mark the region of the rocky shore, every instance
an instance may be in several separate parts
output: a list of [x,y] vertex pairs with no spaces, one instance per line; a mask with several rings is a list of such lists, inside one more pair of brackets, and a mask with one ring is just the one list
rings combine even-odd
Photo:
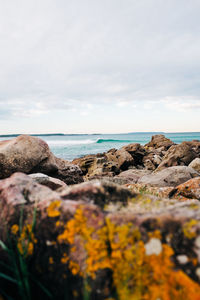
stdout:
[[[11,140],[0,142],[0,293],[0,299],[53,299],[136,300],[177,300],[200,300],[200,141],[196,140],[179,144],[174,143],[163,135],[155,135],[148,144],[143,146],[136,143],[95,155],[89,155],[76,159],[71,162],[55,157],[45,142],[37,137],[22,135]],[[22,298],[22,290],[26,298]]]

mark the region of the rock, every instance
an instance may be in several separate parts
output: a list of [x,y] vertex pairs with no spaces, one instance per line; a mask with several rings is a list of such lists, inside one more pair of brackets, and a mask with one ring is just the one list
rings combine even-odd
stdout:
[[162,161],[160,165],[158,166],[157,171],[159,171],[165,168],[173,166],[184,165],[188,166],[189,165],[191,161],[200,156],[200,142],[196,141],[192,141],[190,142],[183,142],[180,144],[171,146],[164,156]]
[[139,166],[143,166],[142,160],[143,162],[143,157],[145,156],[146,152],[145,148],[141,145],[137,143],[133,143],[131,144],[130,144],[121,148],[122,149],[124,149],[133,157],[134,161],[134,166],[138,167]]
[[127,152],[125,148],[121,148],[121,149],[114,151],[106,153],[106,158],[107,156],[108,161],[114,161],[121,170],[127,170],[129,166],[135,165],[134,164],[134,159],[131,154],[129,154],[128,150]]
[[186,166],[178,166],[176,167],[171,167],[167,168],[155,173],[151,173],[150,175],[146,175],[142,177],[138,180],[138,183],[145,184],[149,184],[149,185],[162,187],[169,186],[176,186],[194,177],[200,176],[198,175],[200,174],[193,169]]
[[83,201],[84,203],[88,203],[95,204],[101,207],[102,208],[106,205],[110,203],[115,203],[119,202],[122,204],[127,204],[129,198],[135,197],[135,193],[133,193],[129,190],[111,182],[102,180],[103,181],[99,181],[95,180],[94,181],[86,182],[67,188],[62,189],[60,193],[60,197],[63,199],[79,201]]
[[21,135],[11,140],[0,142],[0,178],[2,179],[8,177],[15,172],[22,172],[27,174],[40,172],[48,175],[62,180],[67,184],[72,184],[79,183],[83,181],[82,175],[80,168],[69,162],[59,158],[55,157],[50,150],[46,142],[36,137],[25,135]]
[[62,187],[66,187],[66,184],[62,181],[56,178],[51,177],[41,173],[36,173],[28,175],[37,182],[41,184],[50,188],[50,189],[55,190]]
[[177,198],[182,199],[196,199],[200,200],[200,177],[195,177],[179,185],[170,192],[169,197]]
[[150,148],[159,149],[159,147],[161,151],[165,151],[169,149],[173,144],[174,146],[174,142],[173,142],[169,139],[164,136],[165,135],[160,134],[158,135],[156,135],[152,136],[151,141],[145,145],[145,149]]
[[1,220],[8,222],[10,217],[15,214],[16,207],[24,205],[28,208],[28,204],[33,205],[40,202],[46,202],[50,203],[53,200],[57,199],[61,199],[58,193],[45,186],[39,184],[27,175],[19,172],[17,172],[10,177],[6,179],[0,181],[0,202]]
[[120,184],[130,184],[137,183],[137,182],[142,176],[147,175],[151,173],[149,170],[143,169],[130,169],[122,172],[118,175],[113,178],[113,182]]
[[[54,300],[65,299],[84,299],[86,295],[95,300],[109,299],[145,299],[149,300],[160,299],[181,299],[198,300],[200,293],[200,279],[199,275],[200,261],[200,202],[196,200],[181,202],[175,199],[165,199],[147,195],[140,195],[129,200],[126,206],[119,211],[111,210],[104,211],[99,207],[95,205],[78,201],[73,201],[59,198],[57,193],[37,183],[31,178],[24,174],[15,174],[9,178],[0,181],[0,239],[9,247],[11,241],[18,249],[15,254],[25,259],[28,273],[40,283],[31,282],[31,296],[35,299],[48,299],[41,287],[46,287]],[[112,196],[113,192],[117,194],[115,188],[100,184],[100,189],[93,183],[89,182],[77,186],[80,194],[86,195],[88,190],[93,196],[96,192]],[[14,299],[22,299],[17,294],[16,285],[1,278],[0,283],[0,289]],[[0,264],[0,272],[6,272],[4,266],[9,264],[8,254],[0,246],[0,259],[4,264]],[[18,226],[20,215],[24,205],[24,212],[20,231]],[[71,192],[70,197],[76,194],[75,190],[76,186],[65,189]],[[36,220],[33,227],[34,213],[37,207]],[[30,198],[33,192],[41,196]],[[20,197],[25,200],[20,202]],[[22,245],[29,251],[25,251]],[[8,275],[12,275],[9,269]],[[9,241],[8,234],[2,233],[9,232]]]
[[150,152],[146,155],[145,155],[143,159],[143,163],[144,167],[148,170],[150,170],[154,171],[158,166],[161,163],[162,159],[160,155],[159,155],[157,151],[152,151]]
[[200,173],[200,158],[196,158],[189,164],[189,168],[190,167],[194,169],[198,172]]
[[82,170],[84,175],[85,175],[85,180],[88,181],[86,180],[100,179],[107,176],[111,177],[117,174],[119,174],[120,171],[117,163],[113,161],[109,161],[105,155],[104,153],[100,154],[87,156],[85,156],[81,158],[73,160],[72,164],[73,163],[77,164],[81,169]]
[[[97,155],[86,155],[86,156],[79,158],[73,160],[72,163],[79,166],[81,169],[83,173],[83,175],[86,175],[89,171],[89,170],[96,161],[97,159]],[[102,157],[105,155],[100,156]]]
[[169,197],[169,193],[173,190],[173,187],[167,187],[169,186],[162,187],[152,186],[148,184],[143,184],[138,183],[134,184],[126,184],[125,186],[131,190],[131,191],[136,193],[137,194],[139,193],[143,195],[154,195],[161,198],[167,198]]

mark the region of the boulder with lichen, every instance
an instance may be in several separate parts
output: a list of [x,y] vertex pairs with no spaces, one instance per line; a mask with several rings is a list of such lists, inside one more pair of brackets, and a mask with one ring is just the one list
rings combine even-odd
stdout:
[[[32,296],[39,299],[48,299],[41,284],[53,295],[53,299],[93,299],[97,300],[108,299],[145,299],[149,300],[166,299],[176,299],[199,300],[200,287],[200,203],[197,199],[181,202],[176,199],[159,198],[154,195],[143,194],[133,195],[122,207],[113,202],[100,207],[88,201],[89,196],[73,200],[73,195],[84,189],[91,192],[92,186],[82,186],[69,188],[67,195],[62,194],[62,189],[56,192],[37,183],[27,175],[18,173],[8,178],[0,181],[0,215],[1,219],[0,230],[0,237],[9,246],[8,234],[21,256],[26,260],[30,274],[40,282],[40,287],[35,281],[31,281]],[[11,289],[7,281],[2,279],[0,283],[0,290],[4,289],[15,299],[21,299],[17,295],[15,289]],[[98,190],[93,184],[94,195],[100,196],[104,188],[101,183]],[[4,264],[8,262],[8,258],[5,254],[5,250],[0,249],[0,262],[3,256]],[[113,188],[108,188],[107,193],[112,195]],[[0,272],[5,271],[4,266],[0,264]],[[33,224],[35,214],[36,212],[35,224]],[[20,217],[22,222],[19,227]],[[124,197],[122,192],[120,198]]]

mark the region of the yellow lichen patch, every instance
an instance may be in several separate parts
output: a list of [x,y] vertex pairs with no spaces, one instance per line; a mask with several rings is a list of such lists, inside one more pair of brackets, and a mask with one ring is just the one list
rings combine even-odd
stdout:
[[66,264],[68,262],[69,258],[66,253],[64,253],[62,259],[61,257],[61,262],[62,264]]
[[73,275],[77,275],[80,271],[80,267],[79,267],[78,263],[74,262],[70,260],[69,265],[69,267]]
[[16,224],[14,224],[11,228],[11,230],[12,234],[16,235],[17,234],[19,230],[19,226]]
[[148,233],[148,237],[151,238],[156,238],[161,239],[162,238],[160,230],[156,230],[152,232],[150,232]]
[[49,264],[53,264],[54,262],[53,257],[49,257]]
[[28,224],[23,226],[22,231],[18,239],[17,243],[17,247],[21,255],[26,256],[24,257],[29,256],[33,254],[34,246],[35,243],[37,243],[37,239],[36,239],[32,230],[33,229],[31,224]]
[[[166,300],[200,300],[200,286],[191,279],[181,270],[176,270],[173,260],[174,251],[170,246],[162,242],[162,237],[161,232],[157,230],[148,234],[148,241],[143,242],[139,228],[130,223],[119,225],[112,222],[108,217],[105,219],[106,225],[102,221],[102,226],[97,228],[88,226],[88,220],[84,213],[83,209],[79,208],[72,219],[66,224],[62,233],[57,238],[59,243],[66,243],[70,246],[69,253],[64,255],[61,260],[62,263],[68,263],[70,269],[73,275],[95,278],[98,270],[108,268],[112,271],[113,281],[119,300],[155,300],[159,299]],[[185,228],[191,233],[195,222],[190,222]],[[76,253],[81,250],[82,258],[81,262],[76,259]],[[153,251],[149,251],[149,247],[153,245],[158,247]],[[91,218],[96,217],[91,215]],[[73,260],[69,257],[73,257]]]
[[190,239],[194,238],[196,235],[195,231],[193,229],[194,226],[198,224],[198,221],[193,219],[188,222],[184,224],[183,228],[183,232],[186,237]]
[[[73,219],[68,222],[65,227],[63,233],[58,236],[58,241],[61,243],[66,242],[71,245],[71,251],[73,254],[76,250],[76,247],[74,245],[76,236],[80,237],[83,243],[83,246],[86,251],[87,255],[86,264],[84,272],[85,272],[85,276],[90,276],[94,278],[97,270],[111,267],[108,254],[107,243],[108,238],[107,235],[107,227],[105,226],[101,228],[95,233],[95,237],[91,235],[94,233],[94,228],[87,226],[87,218],[85,217],[81,208],[79,208],[76,212]],[[76,274],[75,270],[71,273]],[[70,261],[71,264],[76,263],[71,261]],[[93,217],[96,218],[95,214]]]
[[60,200],[57,200],[53,202],[48,206],[47,211],[48,216],[54,218],[52,217],[56,217],[60,215],[60,211],[58,210],[59,206],[60,208],[61,202]]
[[75,290],[72,291],[74,297],[77,298],[79,295],[77,291]]
[[[192,280],[182,271],[175,271],[173,262],[172,261],[173,249],[169,246],[165,244],[162,244],[162,251],[158,254],[146,255],[145,246],[141,239],[140,234],[137,228],[131,227],[128,223],[127,225],[117,226],[107,220],[107,222],[109,229],[109,237],[112,251],[110,259],[113,272],[113,280],[120,300],[135,300],[139,299],[150,300],[162,299],[163,300],[171,300],[175,299],[179,300],[183,299],[187,300],[200,299],[200,286]],[[158,239],[160,235],[158,231],[151,234],[151,238]]]

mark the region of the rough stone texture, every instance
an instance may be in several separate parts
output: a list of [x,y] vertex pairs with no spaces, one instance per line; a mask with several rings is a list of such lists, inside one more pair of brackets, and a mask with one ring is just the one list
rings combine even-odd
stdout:
[[151,171],[144,169],[130,169],[122,172],[118,175],[111,179],[114,181],[114,182],[122,185],[125,184],[137,183],[138,179],[145,175],[151,174]]
[[189,168],[190,167],[194,169],[198,172],[200,173],[200,158],[196,158],[189,164]]
[[18,172],[8,178],[0,181],[0,204],[1,218],[9,222],[9,217],[12,217],[12,214],[15,214],[15,207],[23,205],[32,205],[36,203],[43,202],[49,202],[56,199],[61,199],[58,193],[45,186],[39,184],[32,179],[32,178],[25,174]]
[[169,186],[161,187],[152,186],[148,184],[135,183],[137,184],[126,184],[125,186],[137,194],[139,193],[143,195],[154,195],[161,198],[168,198],[170,193],[174,188],[175,187],[167,187]]
[[158,186],[162,187],[167,186],[176,186],[194,177],[200,176],[198,175],[200,174],[193,169],[186,166],[176,166],[178,167],[173,167],[167,168],[155,173],[151,173],[150,175],[146,175],[142,177],[138,180],[138,183],[147,184],[154,186]]
[[158,166],[157,171],[159,171],[165,168],[173,166],[184,165],[188,166],[192,160],[200,156],[200,142],[198,141],[193,141],[189,142],[183,142],[180,144],[171,146],[164,156],[162,161],[160,165]]
[[102,180],[103,181],[99,181],[95,180],[93,181],[87,182],[79,184],[69,188],[62,189],[61,193],[60,191],[60,196],[64,199],[71,200],[82,201],[86,203],[90,203],[95,204],[103,208],[106,204],[111,203],[115,203],[119,202],[122,204],[127,204],[129,198],[135,197],[135,193],[133,193],[129,190],[111,182]]
[[156,135],[152,136],[151,141],[145,145],[145,148],[150,148],[159,149],[159,148],[163,150],[168,150],[173,144],[174,146],[174,142],[173,142],[169,139],[164,136],[165,135],[160,134],[158,135]]
[[109,151],[109,152],[105,154],[107,158],[109,161],[113,161],[117,163],[118,167],[122,170],[127,170],[129,166],[135,165],[134,164],[134,160],[132,156],[125,148],[121,148],[121,149],[114,151]]
[[46,142],[36,137],[26,135],[22,135],[7,141],[0,142],[0,179],[5,178],[9,176],[15,172],[34,173],[40,172],[48,175],[62,180],[68,184],[73,184],[78,183],[83,181],[81,174],[81,171],[79,167],[69,162],[59,158],[55,157],[51,152]]
[[80,167],[82,171],[85,176],[85,180],[91,180],[96,178],[97,179],[107,176],[113,176],[117,174],[119,174],[120,171],[118,165],[115,161],[108,160],[106,156],[105,156],[103,152],[102,154],[92,155],[82,157],[84,158],[79,158],[72,161],[72,163],[76,164]]
[[[182,202],[174,199],[170,200],[147,195],[141,195],[129,200],[127,206],[118,211],[109,209],[105,212],[95,205],[57,198],[57,193],[35,182],[30,177],[23,174],[15,174],[10,178],[0,181],[0,220],[0,239],[9,244],[4,233],[8,230],[13,241],[17,241],[17,248],[23,242],[30,245],[27,258],[27,266],[30,273],[35,278],[53,294],[53,299],[84,299],[83,294],[89,293],[89,299],[101,300],[110,299],[118,300],[137,299],[155,300],[160,299],[172,299],[199,300],[200,290],[200,279],[199,275],[200,261],[200,202],[196,200]],[[0,290],[4,289],[11,296],[17,300],[21,298],[16,295],[15,287],[1,279],[0,284]],[[36,283],[31,286],[33,299],[48,299]],[[22,228],[22,233],[15,231],[18,221],[24,204],[24,212]],[[8,261],[5,252],[0,247],[0,258],[6,265]],[[31,227],[34,213],[34,207],[37,207],[36,223],[35,228]],[[32,193],[43,196],[30,199]],[[28,243],[27,231],[31,229],[30,239]],[[21,195],[22,201],[16,199],[15,195]],[[5,272],[4,266],[0,265],[0,272]],[[70,189],[72,196],[75,186]],[[47,198],[43,197],[46,192]]]
[[[83,157],[75,159],[72,162],[73,164],[78,165],[81,169],[83,173],[83,175],[86,175],[89,171],[89,170],[96,161],[98,156],[98,154],[96,155],[87,155]],[[99,157],[103,157],[104,156],[103,154]]]
[[148,154],[144,156],[143,160],[143,164],[146,169],[151,170],[152,170],[152,171],[156,169],[160,163],[161,163],[162,159],[159,153],[157,153],[159,152],[155,150],[148,153]]
[[30,174],[29,176],[36,181],[36,182],[48,187],[53,190],[55,190],[62,187],[66,187],[66,184],[62,181],[56,178],[51,177],[47,175],[40,173],[32,173],[34,174]]
[[145,156],[146,152],[145,148],[141,145],[137,143],[133,143],[131,144],[130,144],[121,148],[122,149],[124,149],[133,157],[134,161],[134,166],[143,166],[143,157]]
[[184,183],[179,185],[170,192],[169,196],[171,197],[175,197],[183,200],[186,199],[196,199],[200,200],[200,177],[196,177],[189,180]]

